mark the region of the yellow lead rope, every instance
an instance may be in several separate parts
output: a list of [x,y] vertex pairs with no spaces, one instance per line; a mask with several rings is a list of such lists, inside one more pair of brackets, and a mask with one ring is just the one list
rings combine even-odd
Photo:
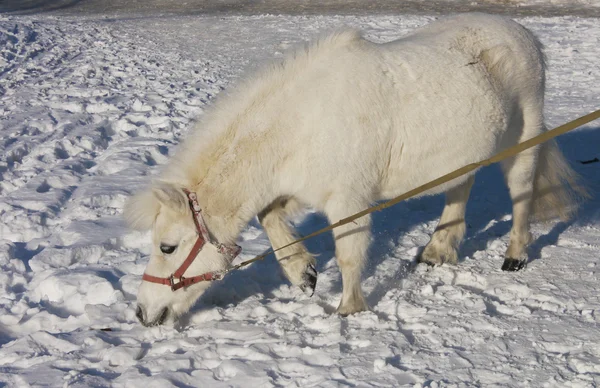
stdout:
[[319,230],[276,249],[272,248],[250,260],[245,261],[230,268],[227,272],[237,269],[262,259],[269,255],[293,245],[311,238],[338,227],[349,223],[368,214],[385,209],[402,201],[408,199],[456,178],[464,175],[480,167],[487,166],[493,164],[517,154],[527,149],[545,142],[599,118],[600,118],[600,109],[576,119],[528,140],[508,148],[501,152],[485,160],[467,165],[407,192],[388,201],[364,210]]

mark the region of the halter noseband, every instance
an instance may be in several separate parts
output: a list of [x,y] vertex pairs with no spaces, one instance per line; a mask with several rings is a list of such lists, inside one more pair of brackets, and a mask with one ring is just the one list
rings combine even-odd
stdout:
[[184,274],[202,248],[207,242],[217,247],[220,253],[227,256],[232,260],[240,253],[241,247],[237,245],[228,245],[220,243],[211,238],[209,234],[205,223],[201,214],[201,209],[198,203],[196,194],[185,189],[183,189],[188,198],[189,204],[193,214],[193,219],[199,236],[187,257],[180,267],[172,274],[167,278],[158,277],[144,273],[141,280],[170,286],[173,292],[179,289],[201,281],[205,281],[220,280],[224,274],[223,272],[208,272],[197,276],[184,278]]

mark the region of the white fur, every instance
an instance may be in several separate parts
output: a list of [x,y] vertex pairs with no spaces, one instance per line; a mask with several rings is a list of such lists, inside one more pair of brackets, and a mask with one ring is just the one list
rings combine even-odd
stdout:
[[[138,227],[153,218],[154,251],[147,270],[151,275],[169,276],[185,258],[195,236],[191,215],[180,207],[183,186],[197,193],[208,228],[217,241],[232,243],[251,218],[261,212],[261,220],[275,248],[291,240],[293,231],[285,221],[287,203],[307,205],[325,213],[332,222],[364,209],[376,201],[394,197],[464,165],[487,158],[507,147],[543,132],[544,60],[540,43],[529,31],[507,18],[478,14],[464,14],[430,24],[399,40],[383,44],[370,43],[354,31],[339,32],[322,39],[273,64],[220,99],[188,137],[161,176],[162,182],[152,195],[143,193],[128,206],[127,218]],[[573,173],[567,166],[557,177],[536,168],[539,150],[535,147],[503,164],[516,211],[508,257],[520,257],[529,241],[529,216],[535,188],[534,177],[564,187],[562,181]],[[338,261],[343,277],[343,295],[338,311],[345,314],[367,309],[359,282],[370,237],[368,216],[334,231]],[[422,258],[431,263],[456,262],[456,250],[464,233],[464,210],[473,178],[463,177],[435,189],[428,194],[449,191],[448,203],[438,227]],[[176,315],[188,309],[208,284],[199,284],[174,293],[166,286],[143,282],[138,297],[149,323],[167,306]],[[300,283],[304,269],[314,260],[301,244],[277,257],[298,257],[283,266],[292,283]],[[211,248],[204,248],[188,272],[188,276],[226,267],[227,262]],[[180,245],[168,258],[157,249],[161,241]],[[564,166],[560,152],[555,148],[543,154]],[[568,206],[568,196],[561,199],[555,206]]]

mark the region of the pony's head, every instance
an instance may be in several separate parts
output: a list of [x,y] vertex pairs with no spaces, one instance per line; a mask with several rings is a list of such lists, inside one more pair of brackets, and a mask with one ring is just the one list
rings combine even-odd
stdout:
[[[125,206],[125,218],[131,227],[140,230],[152,230],[152,252],[145,273],[153,277],[167,279],[179,269],[188,256],[198,238],[198,233],[186,194],[182,189],[169,183],[157,182],[149,190],[141,192],[131,198]],[[208,287],[211,282],[200,282],[173,291],[170,286],[149,281],[142,281],[138,293],[136,315],[144,326],[160,325],[167,320],[171,321],[187,311]],[[215,245],[206,242],[185,272],[185,278],[226,269],[229,264],[230,258],[220,252]]]

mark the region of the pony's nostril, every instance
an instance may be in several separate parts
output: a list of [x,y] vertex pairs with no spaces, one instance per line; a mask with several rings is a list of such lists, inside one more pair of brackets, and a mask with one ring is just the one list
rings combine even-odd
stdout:
[[155,324],[159,325],[163,324],[167,317],[169,312],[168,308],[164,308],[161,314],[157,320],[157,323]]
[[144,318],[142,306],[138,305],[136,311],[136,316],[141,323],[144,323]]
[[147,327],[155,326],[163,324],[166,320],[169,314],[169,309],[165,307],[160,313],[159,317],[154,318],[150,318],[151,320],[147,317],[145,313],[145,309],[140,305],[138,305],[136,311],[136,316],[141,323],[143,325]]

